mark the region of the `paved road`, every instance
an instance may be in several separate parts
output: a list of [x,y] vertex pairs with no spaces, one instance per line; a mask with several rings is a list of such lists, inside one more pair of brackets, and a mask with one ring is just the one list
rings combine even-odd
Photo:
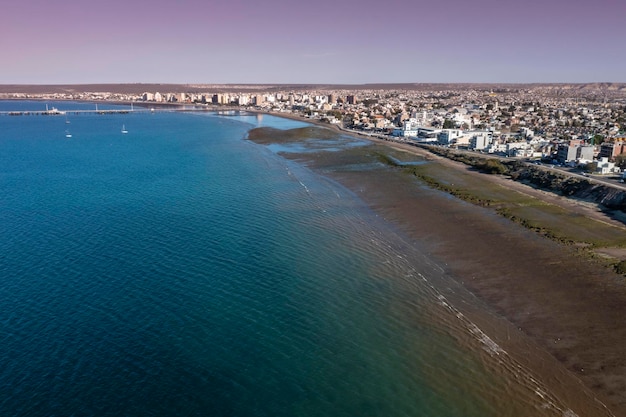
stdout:
[[548,170],[556,171],[566,175],[579,178],[588,180],[589,182],[608,186],[616,188],[626,192],[626,184],[622,183],[615,179],[593,174],[590,175],[576,172],[572,170],[572,168],[561,167],[549,165],[537,165],[530,162],[526,163]]

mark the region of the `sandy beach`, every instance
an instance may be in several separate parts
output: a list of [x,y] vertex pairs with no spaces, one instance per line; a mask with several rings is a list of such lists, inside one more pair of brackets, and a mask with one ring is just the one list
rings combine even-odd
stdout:
[[[626,415],[626,328],[622,322],[626,309],[626,285],[622,277],[590,259],[579,255],[575,248],[555,242],[497,215],[491,210],[461,201],[445,193],[428,188],[415,179],[392,167],[381,167],[377,169],[358,169],[365,161],[374,162],[376,153],[395,148],[444,165],[450,170],[467,171],[466,165],[437,157],[423,150],[400,144],[374,140],[370,146],[356,150],[284,155],[304,163],[312,169],[339,182],[355,193],[373,210],[416,242],[452,277],[475,296],[481,305],[463,305],[463,311],[513,357],[537,375],[580,416]],[[577,212],[611,222],[617,227],[624,227],[591,206],[546,193],[501,177],[490,176],[486,181],[494,181]],[[475,171],[472,175],[488,177]]]

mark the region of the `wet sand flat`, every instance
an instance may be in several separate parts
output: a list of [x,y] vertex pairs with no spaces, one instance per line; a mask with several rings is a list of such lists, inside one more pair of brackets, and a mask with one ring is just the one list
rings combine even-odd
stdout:
[[[379,215],[395,225],[427,251],[452,277],[480,299],[491,312],[506,319],[529,343],[518,343],[495,324],[490,336],[552,385],[554,392],[590,415],[607,415],[592,397],[606,404],[614,415],[626,415],[626,328],[622,321],[626,311],[626,288],[623,278],[599,264],[579,255],[575,248],[554,242],[500,216],[488,209],[464,202],[449,195],[429,188],[401,170],[381,164],[377,159],[380,152],[391,149],[385,144],[374,144],[364,147],[334,152],[291,153],[284,156],[303,162],[312,169],[339,182],[354,192]],[[469,307],[468,311],[478,323],[490,329],[486,315]]]

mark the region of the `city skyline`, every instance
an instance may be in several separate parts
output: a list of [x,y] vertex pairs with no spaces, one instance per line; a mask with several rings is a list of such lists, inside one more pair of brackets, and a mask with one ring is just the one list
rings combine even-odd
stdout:
[[626,4],[613,0],[590,2],[566,2],[561,0],[531,1],[505,4],[492,0],[468,2],[453,0],[443,4],[392,0],[384,3],[322,0],[314,3],[296,3],[279,0],[261,4],[247,0],[208,3],[192,0],[176,3],[138,0],[131,3],[118,0],[87,4],[74,0],[53,3],[27,0],[6,5],[0,18],[0,50],[4,62],[0,84],[153,83],[308,83],[331,84],[394,83],[442,83],[626,82],[624,70],[626,58],[620,51],[626,37],[621,30],[621,18],[626,15]]

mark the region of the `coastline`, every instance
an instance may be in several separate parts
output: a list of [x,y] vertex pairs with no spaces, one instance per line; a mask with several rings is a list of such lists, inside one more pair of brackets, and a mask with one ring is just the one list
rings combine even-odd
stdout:
[[[573,407],[578,415],[625,415],[626,408],[626,348],[622,347],[626,334],[620,323],[626,311],[626,287],[617,275],[577,255],[575,249],[550,240],[499,216],[484,208],[469,204],[438,191],[416,184],[415,180],[392,169],[358,172],[342,168],[352,163],[351,156],[319,152],[311,154],[284,154],[286,158],[302,161],[311,169],[338,182],[352,191],[373,210],[427,250],[429,255],[445,268],[446,273],[487,306],[488,311],[481,311],[481,307],[463,304],[463,312],[518,361],[541,377],[555,394]],[[334,127],[337,132],[370,141],[373,146],[400,150],[433,160],[441,159],[421,149],[347,132]],[[568,208],[601,218],[604,214],[580,203],[561,201]],[[549,200],[557,197],[517,182],[513,187]],[[439,161],[452,170],[468,170],[463,164],[448,160]],[[326,124],[290,115],[293,119],[328,128]],[[516,330],[519,337],[511,337],[511,329]],[[269,113],[282,118],[286,115]]]
[[[486,312],[476,305],[463,305],[463,312],[495,341],[519,361],[542,377],[566,403],[576,405],[578,416],[613,415],[626,415],[626,351],[621,345],[626,338],[626,334],[620,324],[626,310],[626,297],[623,282],[617,282],[614,276],[579,259],[571,249],[536,235],[518,225],[488,213],[485,209],[467,204],[436,191],[417,187],[414,180],[398,175],[388,168],[381,177],[380,172],[347,172],[340,169],[348,159],[327,160],[328,155],[306,154],[293,157],[305,160],[310,168],[337,181],[350,190],[383,218],[426,247],[430,256],[446,269],[446,273],[467,289],[489,308]],[[248,110],[240,110],[249,113],[266,114],[305,122],[369,141],[375,145],[398,149],[434,159],[439,158],[418,148],[377,139],[296,115]],[[461,164],[443,159],[441,163],[450,164],[450,169],[468,169]],[[613,413],[605,412],[600,403],[608,404]],[[529,192],[533,188],[518,184]]]

